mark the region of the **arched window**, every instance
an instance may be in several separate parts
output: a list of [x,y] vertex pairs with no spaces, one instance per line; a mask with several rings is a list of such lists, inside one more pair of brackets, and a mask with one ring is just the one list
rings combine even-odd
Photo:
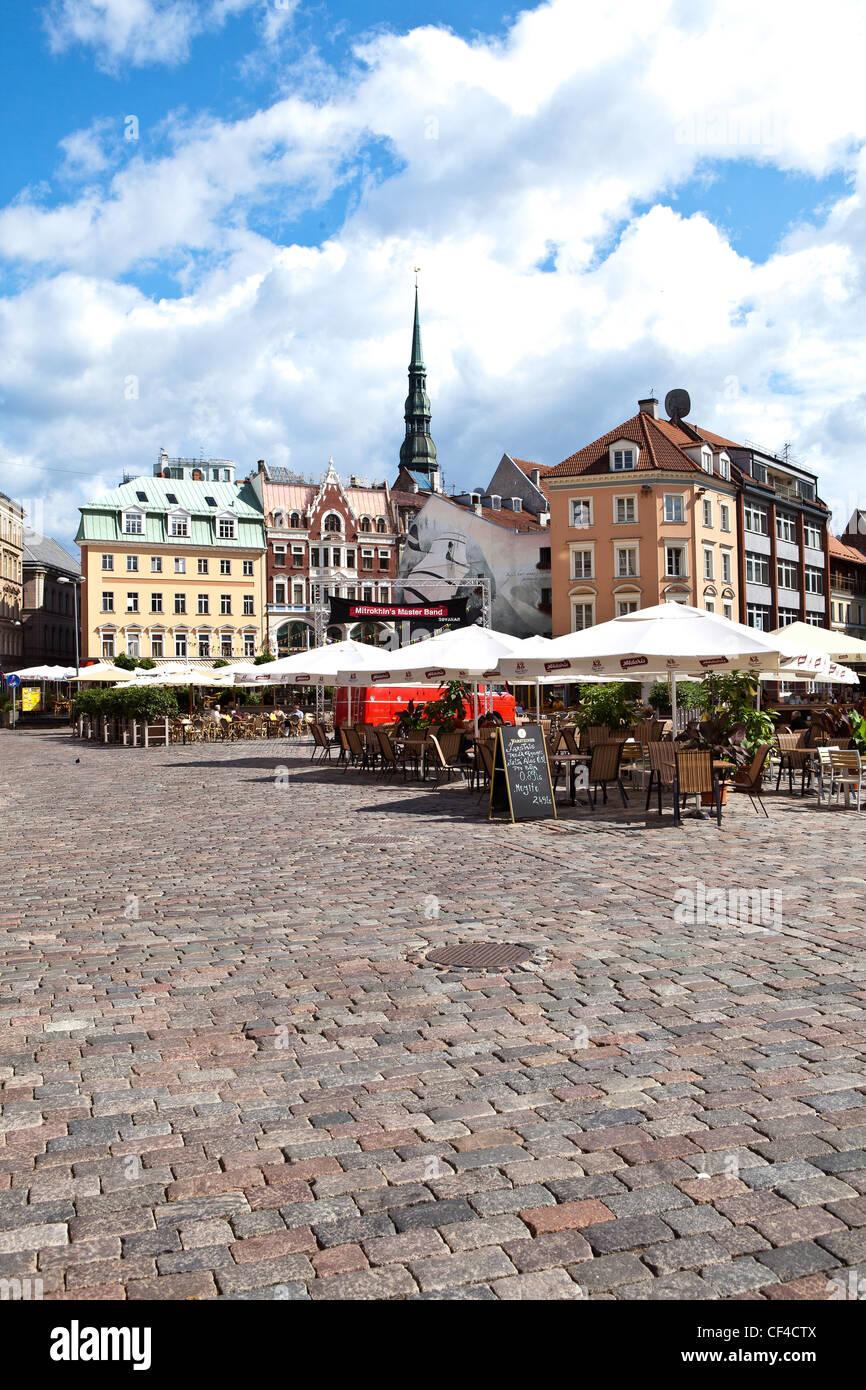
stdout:
[[285,512],[278,510],[273,513],[273,526],[281,528],[285,526]]
[[360,525],[360,529],[362,532],[369,533],[372,529],[370,518],[366,517],[362,517]]
[[342,518],[336,513],[331,512],[327,514],[324,520],[324,531],[328,533],[338,533],[342,531]]
[[302,523],[300,514],[296,511],[292,511],[290,518],[290,528],[295,529],[301,529]]
[[385,519],[380,517],[377,521],[376,526],[377,532],[382,533],[386,533],[387,527]]

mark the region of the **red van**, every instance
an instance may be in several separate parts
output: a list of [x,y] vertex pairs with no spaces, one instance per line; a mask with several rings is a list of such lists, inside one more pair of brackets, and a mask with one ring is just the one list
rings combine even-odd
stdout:
[[[404,710],[411,699],[417,705],[440,698],[441,691],[439,686],[378,686],[355,689],[350,692],[344,687],[339,687],[335,692],[334,710],[335,726],[348,723],[348,697],[351,693],[352,724],[363,723],[377,725],[393,723],[399,713]],[[516,708],[514,695],[491,692],[485,697],[485,687],[479,684],[478,701],[479,718],[490,709],[497,711],[504,722],[512,725],[515,721]],[[472,693],[464,705],[465,719],[471,719],[473,715]]]

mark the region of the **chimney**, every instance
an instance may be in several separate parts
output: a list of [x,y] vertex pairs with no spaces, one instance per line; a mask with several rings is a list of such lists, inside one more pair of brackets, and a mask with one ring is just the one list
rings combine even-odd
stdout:
[[540,469],[534,468],[531,474],[531,481],[536,488],[540,488],[540,480],[541,476]]
[[658,400],[653,397],[638,400],[639,411],[649,415],[654,419],[659,419],[658,404]]

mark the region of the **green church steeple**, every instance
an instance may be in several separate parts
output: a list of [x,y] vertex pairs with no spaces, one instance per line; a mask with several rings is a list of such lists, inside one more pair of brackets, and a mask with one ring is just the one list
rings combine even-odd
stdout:
[[406,432],[400,451],[400,465],[413,472],[438,476],[438,464],[436,447],[430,434],[431,411],[429,398],[426,391],[426,369],[423,358],[420,324],[417,282],[416,283],[414,320],[411,359],[409,367],[409,392],[406,399],[404,413]]

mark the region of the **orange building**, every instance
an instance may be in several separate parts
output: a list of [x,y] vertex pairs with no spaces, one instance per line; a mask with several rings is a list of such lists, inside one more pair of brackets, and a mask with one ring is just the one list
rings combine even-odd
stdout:
[[619,615],[669,600],[679,601],[741,621],[738,575],[737,487],[731,476],[730,442],[679,421],[659,420],[656,399],[640,400],[638,414],[563,461],[544,476],[550,503],[552,626],[553,636],[598,624]]

